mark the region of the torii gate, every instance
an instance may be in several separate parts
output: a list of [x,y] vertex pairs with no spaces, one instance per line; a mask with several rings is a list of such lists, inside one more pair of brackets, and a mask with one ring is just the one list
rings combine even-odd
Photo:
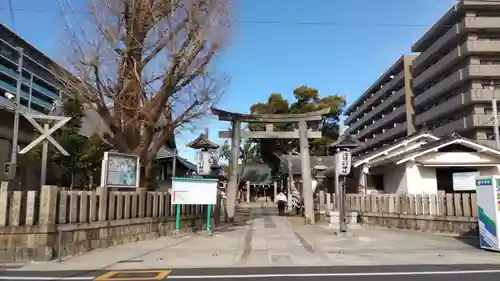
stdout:
[[[303,183],[302,193],[304,198],[305,218],[307,223],[313,224],[315,221],[313,199],[311,169],[310,167],[309,138],[321,138],[323,134],[319,131],[313,131],[307,127],[307,122],[318,121],[322,120],[323,116],[329,113],[331,109],[327,108],[310,113],[288,114],[246,114],[234,113],[214,108],[211,108],[212,113],[217,116],[220,121],[228,121],[232,123],[232,130],[219,132],[219,138],[231,138],[231,156],[230,177],[227,191],[228,207],[228,213],[230,217],[234,217],[235,209],[236,189],[238,173],[238,161],[241,138],[250,139],[248,138],[260,139],[264,138],[277,139],[295,139],[299,138],[300,142],[301,168]],[[241,131],[241,123],[266,123],[266,131]],[[274,131],[273,123],[298,123],[298,130],[281,132]]]

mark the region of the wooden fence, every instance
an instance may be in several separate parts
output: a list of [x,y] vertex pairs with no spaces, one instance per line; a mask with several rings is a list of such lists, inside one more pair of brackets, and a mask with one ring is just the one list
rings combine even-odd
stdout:
[[[40,205],[40,199],[49,187],[43,187],[41,191],[7,191],[7,183],[2,183],[0,194],[0,226],[30,226],[44,224],[40,219],[40,214],[50,207],[56,212],[55,218],[56,224],[90,223],[96,221],[119,220],[139,218],[153,218],[175,216],[174,206],[171,202],[171,195],[167,192],[130,192],[104,191],[65,191],[57,189],[56,201],[52,202],[55,206]],[[206,206],[196,205],[181,205],[181,216],[200,215],[206,210]]]
[[400,214],[405,215],[424,215],[443,216],[466,217],[477,217],[477,198],[475,193],[440,193],[435,195],[415,195],[379,194],[373,195],[351,194],[347,194],[346,203],[349,210],[361,213]]

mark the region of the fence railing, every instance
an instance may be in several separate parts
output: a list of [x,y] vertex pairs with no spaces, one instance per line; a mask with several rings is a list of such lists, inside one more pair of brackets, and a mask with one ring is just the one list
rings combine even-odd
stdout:
[[435,195],[377,194],[372,195],[354,194],[347,194],[346,198],[346,202],[348,210],[364,213],[399,214],[404,215],[426,215],[443,216],[466,217],[477,217],[477,198],[475,193],[440,193]]
[[[89,223],[97,221],[118,220],[141,218],[154,218],[175,216],[174,206],[171,202],[171,196],[169,192],[148,192],[144,191],[128,192],[109,191],[105,189],[93,191],[66,191],[54,186],[45,186],[39,191],[8,191],[5,181],[0,188],[0,226],[29,226],[45,224],[58,224]],[[181,216],[201,215],[206,212],[206,206],[198,205],[181,205]]]

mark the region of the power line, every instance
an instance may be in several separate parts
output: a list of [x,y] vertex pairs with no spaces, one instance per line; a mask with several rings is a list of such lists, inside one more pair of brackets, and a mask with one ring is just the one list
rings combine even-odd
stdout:
[[[343,22],[332,22],[310,21],[282,21],[260,20],[234,20],[235,23],[249,24],[264,25],[269,25],[308,26],[336,26],[369,27],[427,27],[431,24],[406,24],[378,23],[365,23]],[[81,11],[67,12],[63,11],[59,11],[48,9],[18,9],[12,9],[17,12],[36,13],[59,13],[84,14],[89,14],[89,12]],[[7,10],[4,8],[0,8],[0,10]]]

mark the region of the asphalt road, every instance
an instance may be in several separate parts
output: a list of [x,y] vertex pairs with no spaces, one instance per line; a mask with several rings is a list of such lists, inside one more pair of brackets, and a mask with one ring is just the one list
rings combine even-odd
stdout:
[[441,281],[446,278],[456,281],[498,281],[500,277],[500,265],[430,265],[408,266],[396,265],[394,266],[357,266],[335,267],[282,267],[248,268],[205,268],[183,269],[168,269],[128,271],[113,271],[109,270],[87,271],[44,271],[0,270],[0,280],[65,280],[82,281],[86,280],[109,281],[115,280],[126,281],[140,280],[145,281],[151,280],[182,279],[214,281],[224,279],[235,280],[284,281],[311,281],[341,280],[358,281],[364,280],[377,281],[398,281],[403,278],[407,281]]

